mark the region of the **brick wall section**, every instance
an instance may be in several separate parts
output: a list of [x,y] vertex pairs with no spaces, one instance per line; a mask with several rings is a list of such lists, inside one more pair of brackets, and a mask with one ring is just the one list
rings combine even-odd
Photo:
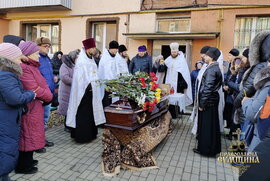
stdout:
[[[142,6],[142,10],[154,9],[171,8],[181,7],[192,6],[195,4],[195,0],[144,0]],[[199,5],[203,5],[207,4],[207,0],[197,0],[197,4]]]

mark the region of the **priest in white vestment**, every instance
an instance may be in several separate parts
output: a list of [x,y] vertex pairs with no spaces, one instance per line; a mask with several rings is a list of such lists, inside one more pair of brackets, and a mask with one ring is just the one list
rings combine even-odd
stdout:
[[97,134],[97,125],[104,124],[105,122],[105,117],[102,105],[101,97],[100,92],[100,88],[97,83],[98,77],[97,66],[93,58],[93,54],[95,51],[95,41],[92,37],[83,41],[84,48],[82,48],[78,58],[75,66],[72,84],[70,97],[66,123],[68,127],[74,128],[71,132],[71,137],[75,138],[75,141],[82,143],[89,142],[96,138]]
[[[172,43],[170,44],[171,52],[171,56],[170,56],[165,60],[165,64],[162,66],[161,64],[158,72],[162,72],[163,67],[166,73],[165,80],[165,84],[170,84],[174,91],[174,94],[181,93],[185,95],[185,106],[191,105],[193,101],[192,100],[192,90],[190,74],[189,68],[186,60],[184,56],[183,52],[179,51],[179,44],[177,43]],[[176,115],[174,107],[169,108],[173,118],[176,118]]]
[[[117,79],[119,75],[124,75],[129,73],[127,63],[125,59],[121,56],[118,53],[118,51],[119,45],[117,41],[111,41],[109,45],[109,49],[104,51],[101,59],[99,63],[98,71],[98,75],[100,79],[105,80],[110,80]],[[103,105],[104,107],[108,106],[112,103],[112,99],[109,96],[110,93],[105,91],[104,89],[104,85],[102,85],[101,88],[101,94]]]

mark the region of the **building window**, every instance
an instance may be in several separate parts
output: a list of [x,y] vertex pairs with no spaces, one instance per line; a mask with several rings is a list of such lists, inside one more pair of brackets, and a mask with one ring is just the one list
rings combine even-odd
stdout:
[[39,37],[45,37],[50,39],[52,44],[50,51],[51,55],[52,54],[58,51],[59,51],[59,24],[26,24],[25,27],[26,28],[25,32],[25,36],[27,41],[35,41]]
[[117,40],[117,25],[115,21],[111,21],[113,22],[92,22],[92,37],[95,38],[96,42],[96,47],[103,52],[106,49],[108,49],[109,43],[109,42],[113,40]]
[[189,19],[183,18],[185,19],[163,19],[157,20],[157,32],[170,32],[177,33],[186,32],[190,32],[190,19]]
[[270,28],[270,17],[238,17],[240,18],[236,18],[235,30],[234,39],[234,47],[240,50],[241,51],[250,46],[250,44],[252,40],[255,36],[258,33],[264,30],[269,30]]

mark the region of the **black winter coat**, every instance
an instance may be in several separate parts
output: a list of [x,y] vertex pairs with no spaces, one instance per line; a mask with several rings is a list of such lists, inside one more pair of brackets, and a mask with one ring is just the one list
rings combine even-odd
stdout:
[[215,106],[217,106],[219,102],[219,95],[218,91],[220,88],[222,84],[222,74],[220,70],[218,62],[213,62],[215,63],[210,64],[207,68],[203,75],[200,88],[199,91],[199,107],[201,108],[205,108]]
[[227,84],[231,90],[232,89],[234,92],[232,93],[236,96],[238,95],[239,91],[239,87],[242,80],[244,74],[247,69],[245,68],[241,68],[238,73],[236,77],[235,81],[229,81]]
[[241,83],[239,93],[236,98],[234,102],[235,107],[236,109],[241,107],[241,102],[243,98],[244,96],[245,98],[244,92],[246,92],[247,96],[248,97],[252,97],[255,93],[256,91],[254,87],[253,82],[254,79],[256,74],[263,68],[267,66],[267,62],[261,62],[255,65],[254,65],[248,69],[245,73],[243,77],[243,79]]

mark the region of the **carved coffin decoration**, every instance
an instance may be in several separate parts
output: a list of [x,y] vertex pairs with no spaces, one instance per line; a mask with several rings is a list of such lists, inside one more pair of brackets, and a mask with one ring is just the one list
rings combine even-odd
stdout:
[[157,118],[168,111],[168,102],[167,98],[163,98],[161,102],[160,102],[156,105],[154,110],[151,112],[144,111],[136,106],[136,103],[133,102],[126,99],[122,99],[116,102],[105,108],[105,113],[107,122],[106,122],[105,126],[110,127],[119,128],[132,131],[143,126],[144,125]]

